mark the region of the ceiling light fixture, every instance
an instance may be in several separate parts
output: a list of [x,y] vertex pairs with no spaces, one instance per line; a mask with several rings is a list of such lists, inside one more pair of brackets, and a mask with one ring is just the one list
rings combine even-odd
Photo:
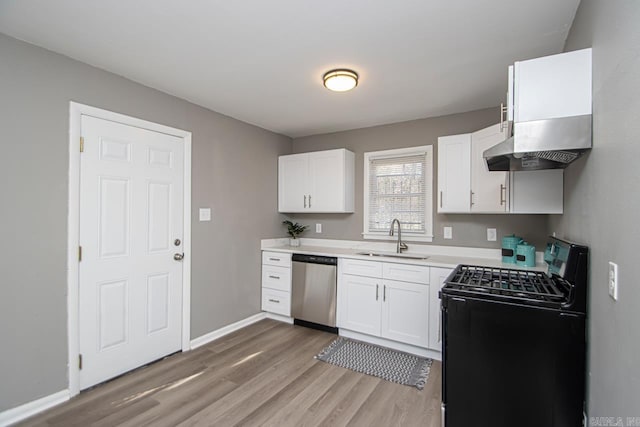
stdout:
[[352,70],[344,69],[334,69],[324,74],[323,78],[324,86],[331,91],[342,92],[348,91],[356,87],[358,83],[358,74]]

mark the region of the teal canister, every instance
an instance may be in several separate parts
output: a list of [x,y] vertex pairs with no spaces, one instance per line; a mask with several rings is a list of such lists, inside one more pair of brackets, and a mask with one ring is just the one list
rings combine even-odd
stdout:
[[502,237],[502,262],[505,263],[516,264],[516,251],[518,244],[522,243],[524,239],[514,235],[509,236]]
[[527,242],[523,242],[517,245],[516,252],[516,265],[524,267],[535,267],[535,246],[531,245]]

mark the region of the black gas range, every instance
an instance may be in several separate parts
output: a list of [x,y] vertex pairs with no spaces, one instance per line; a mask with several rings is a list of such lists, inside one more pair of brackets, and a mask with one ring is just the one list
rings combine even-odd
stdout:
[[549,267],[547,272],[506,268],[459,265],[447,279],[440,293],[443,323],[443,415],[446,427],[469,426],[563,426],[578,426],[582,424],[584,398],[586,337],[585,330],[587,291],[588,251],[587,247],[550,237],[550,245],[545,255]]

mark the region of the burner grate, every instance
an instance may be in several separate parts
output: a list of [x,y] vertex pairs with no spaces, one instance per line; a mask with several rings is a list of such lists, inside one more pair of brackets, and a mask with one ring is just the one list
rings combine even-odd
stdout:
[[543,272],[522,270],[461,265],[456,270],[447,283],[448,288],[455,287],[459,289],[477,293],[498,295],[522,299],[555,302],[563,301],[566,296],[556,285],[552,279]]

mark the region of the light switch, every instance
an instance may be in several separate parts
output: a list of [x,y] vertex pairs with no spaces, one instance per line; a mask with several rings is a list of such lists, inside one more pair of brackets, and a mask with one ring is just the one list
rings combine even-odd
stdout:
[[211,208],[199,208],[199,221],[211,221]]
[[448,226],[450,227],[444,227],[444,239],[452,239],[452,227]]
[[496,228],[487,228],[487,240],[490,241],[496,241],[497,239],[497,233]]

